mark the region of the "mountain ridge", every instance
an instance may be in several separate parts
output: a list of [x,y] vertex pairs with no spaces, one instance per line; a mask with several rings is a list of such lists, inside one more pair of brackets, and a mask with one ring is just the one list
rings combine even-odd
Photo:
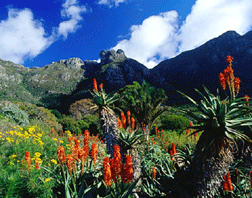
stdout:
[[103,83],[107,92],[116,91],[121,88],[136,81],[140,83],[144,80],[154,86],[165,89],[168,96],[168,102],[172,104],[183,100],[176,90],[179,90],[187,94],[193,94],[193,88],[202,89],[203,84],[215,93],[218,86],[218,74],[224,70],[227,64],[225,61],[227,55],[234,57],[233,67],[235,71],[235,75],[241,79],[241,90],[242,94],[252,94],[249,84],[251,82],[252,66],[252,31],[249,32],[242,36],[234,31],[228,31],[221,35],[208,41],[204,44],[194,49],[184,52],[173,58],[160,62],[155,68],[150,69],[133,59],[126,57],[125,53],[121,50],[113,51],[102,50],[100,53],[100,62],[87,60],[83,60],[76,58],[63,59],[41,67],[36,67],[28,68],[24,66],[0,59],[0,100],[12,100],[25,101],[45,106],[51,108],[65,108],[73,102],[86,97],[90,97],[88,90],[92,90],[92,79],[97,78],[98,83]]

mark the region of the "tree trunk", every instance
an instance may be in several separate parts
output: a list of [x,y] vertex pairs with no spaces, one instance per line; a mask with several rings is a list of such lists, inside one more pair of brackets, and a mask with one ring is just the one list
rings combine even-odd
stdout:
[[187,174],[187,178],[189,182],[188,185],[191,187],[187,187],[189,193],[192,197],[203,198],[209,197],[213,197],[216,192],[221,185],[221,183],[223,180],[223,176],[226,175],[232,162],[233,162],[234,156],[232,152],[232,148],[228,140],[224,137],[216,135],[216,138],[210,147],[203,152],[202,149],[205,144],[206,140],[210,140],[209,135],[213,134],[204,132],[200,138],[196,148],[193,160],[190,166],[189,165],[189,170]]
[[115,145],[118,144],[119,146],[118,139],[119,141],[119,136],[117,132],[118,130],[117,121],[113,111],[109,108],[104,106],[100,113],[101,126],[102,126],[104,138],[108,152],[110,155],[110,157],[113,157],[113,150]]
[[[130,149],[129,153],[132,159],[133,169],[134,173],[133,171],[133,182],[137,180],[139,177],[140,179],[141,173],[141,159],[139,154],[137,150],[138,149],[132,149],[134,148]],[[137,184],[137,186],[141,185],[141,181],[139,180]]]

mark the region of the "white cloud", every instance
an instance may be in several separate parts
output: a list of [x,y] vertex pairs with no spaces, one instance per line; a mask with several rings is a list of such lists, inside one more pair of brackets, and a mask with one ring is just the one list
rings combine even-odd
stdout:
[[120,49],[124,50],[127,56],[135,59],[144,64],[148,67],[151,68],[156,65],[161,61],[167,58],[170,58],[184,51],[192,49],[203,44],[207,41],[222,34],[223,33],[229,30],[234,30],[241,35],[252,29],[252,5],[251,0],[197,0],[191,12],[181,26],[182,27],[178,27],[178,15],[176,11],[169,11],[156,16],[152,16],[144,20],[142,24],[137,26],[132,26],[130,30],[131,34],[130,38],[122,40],[113,48],[116,49]]
[[98,0],[98,2],[97,3],[102,5],[106,5],[110,7],[110,8],[114,6],[116,7],[119,6],[120,3],[124,3],[127,1],[125,0]]
[[0,57],[5,60],[10,60],[16,63],[23,63],[25,58],[33,58],[39,54],[45,49],[53,42],[53,38],[47,36],[43,27],[40,21],[34,19],[31,10],[27,9],[21,10],[9,9],[8,15],[8,19],[0,21]]
[[173,55],[176,48],[175,34],[177,29],[177,21],[178,15],[176,11],[171,11],[163,13],[158,15],[152,16],[144,20],[141,25],[135,25],[131,27],[131,36],[129,40],[125,39],[119,42],[114,48],[117,49],[123,49],[126,55],[137,60],[142,63],[151,67],[155,65],[157,61],[155,56],[159,56],[162,59],[169,57]]
[[81,16],[81,14],[87,12],[87,8],[84,6],[79,6],[77,0],[66,0],[66,1],[62,6],[63,8],[61,12],[61,16],[65,18],[69,18],[69,20],[61,22],[59,25],[58,31],[58,35],[64,35],[62,36],[66,39],[69,33],[73,33],[77,31],[76,30],[80,28],[82,26],[78,23],[84,19]]
[[81,16],[82,13],[87,11],[86,7],[80,6],[76,0],[66,0],[64,4],[62,5],[61,16],[68,19],[60,23],[58,28],[53,28],[54,32],[50,35],[46,34],[43,24],[39,20],[35,20],[33,14],[31,10],[26,8],[22,10],[14,9],[8,9],[8,19],[0,21],[0,58],[12,61],[16,63],[23,64],[26,59],[30,59],[35,57],[40,54],[54,42],[62,36],[66,39],[69,33],[74,33],[77,29],[81,27],[80,22],[83,20]]
[[182,42],[179,48],[179,52],[192,49],[198,46],[215,37],[216,37],[229,30],[234,30],[238,33],[242,35],[251,29],[252,21],[252,4],[251,0],[198,0],[193,7],[191,13],[187,17],[184,23],[180,29],[180,33],[177,38]]

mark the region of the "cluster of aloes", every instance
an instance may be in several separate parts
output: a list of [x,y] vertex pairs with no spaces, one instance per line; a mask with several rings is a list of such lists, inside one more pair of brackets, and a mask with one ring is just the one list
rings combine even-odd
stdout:
[[[99,141],[98,136],[94,137],[90,143],[91,136],[88,130],[85,130],[84,134],[83,147],[80,147],[80,140],[76,137],[70,135],[68,139],[69,145],[67,151],[63,146],[59,146],[57,152],[58,161],[60,165],[62,172],[64,180],[64,185],[68,187],[65,190],[65,194],[74,197],[78,195],[81,190],[83,183],[79,182],[84,174],[90,171],[90,170],[94,170],[93,167],[96,166],[98,154],[98,147],[97,145]],[[91,143],[91,151],[89,146]],[[73,189],[70,187],[73,186]]]
[[130,127],[130,130],[134,130],[135,128],[135,121],[134,117],[131,117],[131,115],[130,111],[127,111],[127,118],[125,115],[123,111],[120,113],[121,119],[119,118],[117,118],[118,128],[120,129],[124,128],[125,129],[128,127]]
[[120,148],[117,144],[116,146],[115,144],[113,154],[113,158],[109,159],[108,157],[104,157],[103,170],[104,181],[107,186],[111,186],[113,181],[115,183],[122,182],[124,185],[124,183],[128,183],[132,181],[133,175],[133,169],[132,160],[130,155],[126,155],[126,161],[125,165],[122,161],[120,152]]

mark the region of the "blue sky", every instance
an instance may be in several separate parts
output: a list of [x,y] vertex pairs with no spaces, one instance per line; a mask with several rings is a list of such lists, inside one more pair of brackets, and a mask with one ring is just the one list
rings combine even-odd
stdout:
[[16,1],[9,0],[0,2],[0,58],[6,60],[10,60],[28,67],[38,66],[40,67],[62,59],[66,59],[74,57],[78,57],[84,60],[98,60],[100,51],[104,49],[123,49],[127,57],[133,58],[151,68],[158,64],[161,61],[175,56],[184,51],[192,49],[221,34],[229,30],[236,30],[241,36],[252,29],[252,0],[91,0],[55,0],[33,1],[28,0]]

